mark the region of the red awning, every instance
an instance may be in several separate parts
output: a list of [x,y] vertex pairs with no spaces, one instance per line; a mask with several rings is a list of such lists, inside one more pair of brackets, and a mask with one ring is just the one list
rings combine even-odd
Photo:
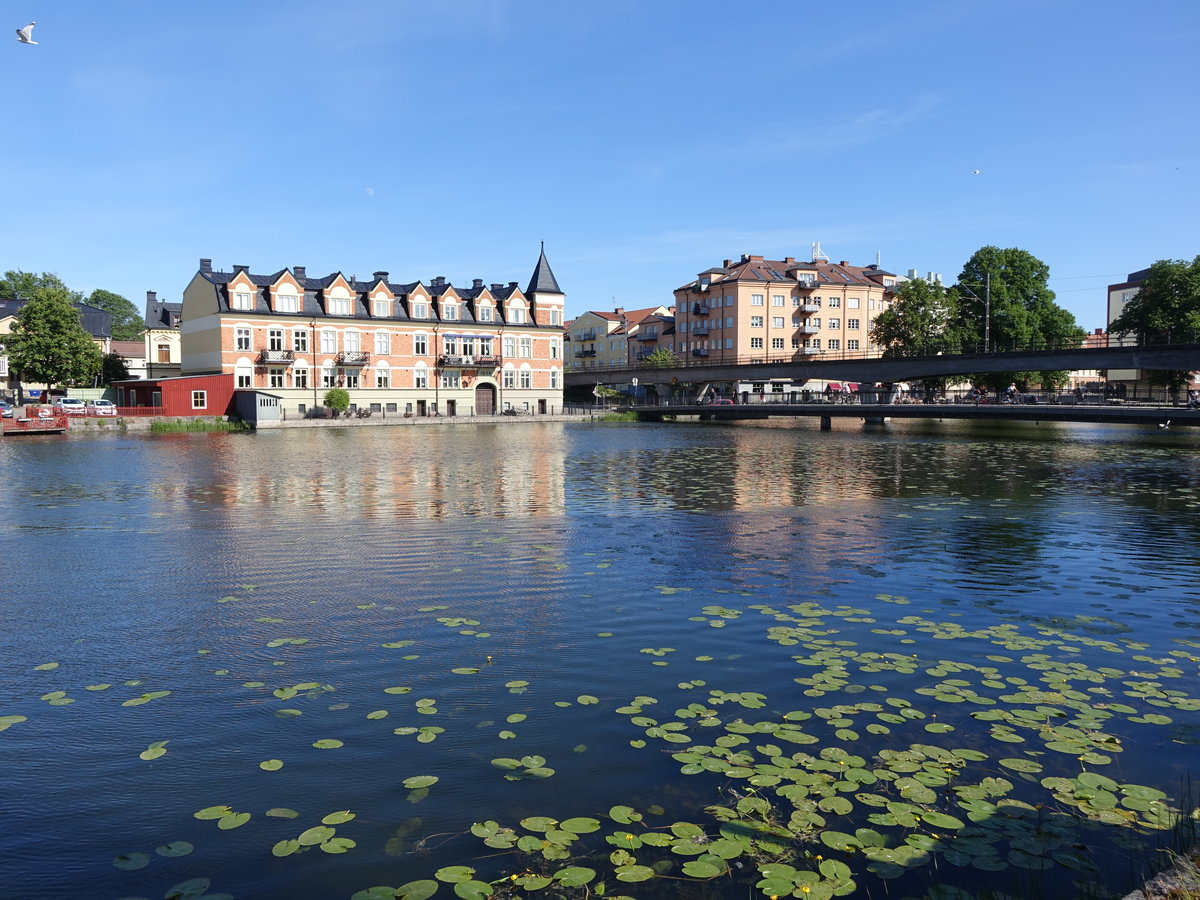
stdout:
[[851,391],[856,392],[859,390],[859,383],[847,383]]
[[831,382],[827,385],[828,389],[835,391],[839,391],[841,387],[840,383]]

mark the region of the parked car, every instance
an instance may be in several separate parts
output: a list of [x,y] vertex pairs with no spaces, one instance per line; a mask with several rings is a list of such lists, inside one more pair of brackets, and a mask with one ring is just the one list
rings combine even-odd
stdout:
[[7,418],[12,418],[14,414],[12,406],[6,400],[0,400],[0,417]]
[[78,398],[60,397],[55,400],[54,407],[56,411],[70,415],[86,415],[86,408],[84,402]]
[[86,401],[86,407],[89,414],[100,416],[111,416],[116,415],[116,407],[112,402],[106,399],[98,399]]
[[709,401],[709,405],[734,405],[734,401],[729,398],[725,398],[717,397],[719,398],[714,398]]

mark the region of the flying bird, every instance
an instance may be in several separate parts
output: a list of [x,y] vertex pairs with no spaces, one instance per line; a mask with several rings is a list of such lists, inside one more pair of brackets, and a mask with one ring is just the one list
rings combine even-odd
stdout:
[[1169,419],[1164,423],[1159,423],[1158,426],[1159,429],[1169,429],[1170,424],[1171,420]]
[[972,170],[971,174],[973,175],[977,175],[981,173],[981,170],[977,169],[973,170]]
[[32,31],[37,22],[31,22],[23,28],[16,30],[18,41],[25,44],[37,45],[37,41],[32,40]]

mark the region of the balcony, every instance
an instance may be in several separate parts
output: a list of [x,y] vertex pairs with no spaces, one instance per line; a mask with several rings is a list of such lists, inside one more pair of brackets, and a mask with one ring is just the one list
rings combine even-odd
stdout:
[[259,355],[258,362],[263,365],[290,365],[294,363],[295,359],[295,353],[291,350],[262,350]]
[[499,365],[499,359],[490,356],[486,357],[444,354],[438,358],[438,365],[442,368],[453,368],[494,369]]
[[818,288],[821,285],[814,279],[800,279],[796,287],[801,290],[810,290]]
[[595,357],[597,352],[595,349],[579,349],[574,352],[574,356],[577,358],[588,357]]
[[573,341],[594,341],[597,337],[596,329],[589,329],[585,331],[576,333],[571,336]]
[[705,303],[694,303],[692,309],[692,313],[695,315],[704,316],[708,316],[710,312],[709,306]]
[[800,307],[801,312],[812,313],[820,312],[821,308],[821,304],[819,302],[815,302],[810,299],[804,301]]
[[800,355],[816,355],[821,353],[820,348],[808,347],[800,347],[795,352]]
[[708,357],[710,353],[709,349],[705,348],[697,348],[692,350],[692,355],[695,357]]
[[708,335],[710,332],[709,326],[694,324],[690,330],[692,335]]
[[634,340],[641,341],[657,341],[659,337],[658,333],[647,333],[645,334],[639,333],[634,336]]
[[821,329],[817,326],[806,324],[796,329],[799,333],[807,335],[814,335],[819,333]]
[[368,366],[370,359],[370,353],[363,351],[344,351],[338,355],[337,360],[338,365],[343,366]]

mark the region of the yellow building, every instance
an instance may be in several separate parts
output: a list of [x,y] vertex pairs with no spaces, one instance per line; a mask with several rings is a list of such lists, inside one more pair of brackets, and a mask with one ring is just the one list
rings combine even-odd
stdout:
[[724,260],[723,265],[700,272],[696,279],[675,290],[675,351],[680,357],[705,358],[710,362],[748,363],[774,361],[796,361],[822,354],[847,357],[879,355],[879,349],[870,342],[869,332],[875,318],[891,304],[898,281],[904,280],[876,265],[861,267],[846,262],[781,260],[769,260],[757,255],[744,255],[738,260]]

